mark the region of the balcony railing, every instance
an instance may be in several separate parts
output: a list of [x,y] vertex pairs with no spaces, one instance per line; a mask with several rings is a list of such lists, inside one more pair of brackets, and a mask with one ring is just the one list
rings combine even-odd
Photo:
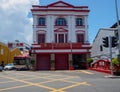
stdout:
[[39,44],[32,44],[32,48],[37,49],[78,49],[85,48],[88,47],[86,48],[90,47],[90,44],[74,43],[41,43]]

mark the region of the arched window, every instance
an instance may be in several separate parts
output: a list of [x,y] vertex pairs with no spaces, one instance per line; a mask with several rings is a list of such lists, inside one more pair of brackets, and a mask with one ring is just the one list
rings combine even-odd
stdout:
[[59,18],[57,19],[56,20],[55,25],[58,26],[66,26],[66,20],[63,18]]
[[83,24],[83,19],[81,18],[76,18],[76,25],[78,26],[82,26]]
[[77,34],[77,42],[80,43],[84,43],[84,34]]
[[45,18],[41,17],[40,17],[38,22],[40,23],[37,23],[41,26],[45,26]]
[[38,44],[43,43],[45,43],[45,34],[38,34]]

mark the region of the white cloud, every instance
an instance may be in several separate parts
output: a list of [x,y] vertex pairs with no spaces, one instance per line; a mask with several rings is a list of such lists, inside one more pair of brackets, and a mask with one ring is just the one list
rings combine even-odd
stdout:
[[16,40],[20,40],[20,41],[28,43],[32,43],[32,18],[27,17],[29,12],[30,12],[30,11],[32,4],[39,4],[39,0],[0,0],[0,41],[2,42],[6,41],[7,42],[12,42]]

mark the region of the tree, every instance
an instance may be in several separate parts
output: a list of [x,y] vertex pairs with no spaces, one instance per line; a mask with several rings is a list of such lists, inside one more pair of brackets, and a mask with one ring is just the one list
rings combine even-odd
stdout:
[[113,58],[112,60],[112,64],[115,65],[119,66],[120,65],[120,61],[119,63],[118,58]]
[[113,71],[114,75],[120,75],[120,63],[118,59],[119,58],[114,58],[112,59]]
[[87,61],[90,68],[92,61],[93,63],[93,59],[92,58],[88,58]]

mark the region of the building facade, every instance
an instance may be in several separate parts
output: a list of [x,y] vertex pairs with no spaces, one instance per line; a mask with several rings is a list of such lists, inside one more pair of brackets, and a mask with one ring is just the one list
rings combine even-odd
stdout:
[[5,63],[3,64],[13,63],[14,59],[14,57],[21,54],[20,50],[17,48],[11,49],[13,50],[9,49],[7,45],[1,42],[0,43],[0,65],[3,61]]
[[90,51],[89,52],[90,46],[88,39],[88,15],[89,11],[88,6],[75,6],[62,1],[57,1],[59,2],[55,2],[46,6],[33,5],[31,11],[32,11],[33,19],[33,42],[31,52],[36,62],[36,69],[39,70],[49,70],[53,69],[58,70],[67,70],[71,68],[71,67],[77,69],[86,68],[86,59],[89,55]]
[[8,46],[10,49],[19,48],[21,52],[28,51],[30,50],[31,46],[28,44],[22,42],[16,41],[14,42],[8,42]]
[[[109,47],[107,47],[107,48],[103,46],[104,42],[103,44],[103,38],[113,36],[115,36],[115,31],[113,31],[117,28],[102,28],[100,29],[99,30],[93,42],[91,50],[91,59],[92,57],[94,61],[93,62],[91,66],[95,68],[101,68],[105,70],[106,69],[110,69],[110,62],[111,60],[109,59],[116,57],[117,55],[117,51],[116,53],[117,49],[116,51],[117,48],[115,47],[111,49],[111,52]],[[112,53],[112,57],[111,55]]]
[[[103,28],[99,29],[99,30],[93,42],[91,50],[91,56],[94,60],[107,59],[109,60],[110,54],[110,48],[109,47],[107,48],[103,46],[103,38],[111,36],[111,37],[114,36],[115,36],[115,31],[114,33],[115,28]],[[112,57],[115,57],[117,53],[116,51],[116,47],[114,48],[112,48]]]

